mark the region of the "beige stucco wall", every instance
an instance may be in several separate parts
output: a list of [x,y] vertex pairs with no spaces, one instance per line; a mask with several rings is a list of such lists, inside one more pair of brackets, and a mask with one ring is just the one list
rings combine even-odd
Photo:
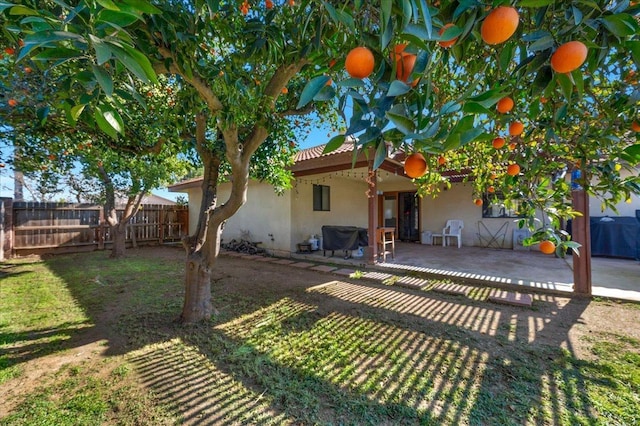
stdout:
[[[222,235],[223,240],[239,239],[244,231],[248,231],[252,241],[262,241],[261,247],[274,251],[290,251],[290,217],[291,193],[287,192],[281,196],[276,195],[270,185],[262,183],[251,181],[248,188],[247,201],[225,224]],[[197,224],[200,206],[202,199],[202,193],[200,188],[193,188],[186,191],[189,197],[189,232],[193,235]],[[219,199],[222,203],[229,198],[230,184],[221,184],[218,189]]]
[[[482,218],[482,207],[473,204],[473,189],[470,183],[453,183],[451,189],[441,191],[437,197],[426,196],[421,199],[421,231],[430,231],[434,233],[441,233],[448,219],[462,219],[465,225],[462,234],[462,244],[466,246],[477,246],[482,245],[478,236],[479,230],[478,221],[482,221],[488,231],[480,227],[484,240],[488,241],[489,236],[487,232],[496,233],[506,221],[507,225],[503,248],[512,248],[513,230],[516,226],[513,218]],[[416,191],[415,185],[410,180],[387,182],[383,181],[378,184],[378,189],[383,192],[402,191]],[[456,244],[455,239],[451,243]]]
[[[252,241],[262,242],[261,247],[271,251],[290,251],[290,223],[291,219],[290,204],[291,194],[288,190],[282,195],[277,195],[271,185],[250,180],[247,196],[247,202],[225,223],[222,235],[223,240],[239,239],[248,232]],[[231,186],[227,183],[219,185],[219,197],[222,202],[228,198]]]
[[[354,226],[367,228],[368,224],[368,200],[366,195],[367,187],[366,181],[340,177],[334,174],[329,178],[323,175],[315,175],[302,177],[297,180],[291,199],[291,247],[294,252],[296,244],[309,239],[311,234],[322,235],[322,225]],[[313,183],[330,186],[330,211],[313,211],[313,187]]]
[[200,187],[196,188],[191,188],[184,191],[188,194],[189,217],[189,235],[194,235],[199,216],[199,210],[201,205],[202,199],[202,191]]

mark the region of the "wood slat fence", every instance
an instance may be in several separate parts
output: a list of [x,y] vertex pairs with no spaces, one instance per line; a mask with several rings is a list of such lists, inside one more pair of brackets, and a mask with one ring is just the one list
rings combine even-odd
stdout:
[[[29,254],[39,254],[109,249],[111,245],[111,238],[108,225],[104,222],[103,206],[88,204],[22,202],[11,202],[11,199],[4,198],[0,200],[4,214],[0,214],[4,220],[0,224],[0,230],[3,234],[1,256],[4,251],[4,258]],[[188,207],[172,205],[144,205],[129,222],[126,232],[127,246],[178,242],[188,231]],[[117,211],[122,215],[122,210]]]

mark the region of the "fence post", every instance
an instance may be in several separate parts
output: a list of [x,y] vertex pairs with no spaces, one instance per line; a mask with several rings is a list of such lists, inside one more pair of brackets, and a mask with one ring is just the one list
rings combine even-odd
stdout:
[[159,238],[159,244],[163,244],[164,243],[165,235],[165,222],[164,224],[165,216],[165,211],[164,206],[160,205],[159,207],[158,224],[159,230],[158,234]]
[[1,197],[0,200],[0,260],[4,260],[13,256],[13,240],[14,236],[13,229],[13,200],[10,198]]
[[99,208],[99,222],[97,230],[97,234],[98,248],[100,250],[104,250],[105,246],[104,235],[104,206],[101,205]]

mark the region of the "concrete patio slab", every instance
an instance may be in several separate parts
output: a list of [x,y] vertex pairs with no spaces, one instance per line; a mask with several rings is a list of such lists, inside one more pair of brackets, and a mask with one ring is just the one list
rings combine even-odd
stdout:
[[278,260],[278,258],[270,257],[261,257],[258,259],[256,259],[256,261],[261,262],[274,262]]
[[[423,278],[447,278],[480,286],[521,288],[532,291],[541,291],[565,294],[573,292],[573,283],[572,256],[563,259],[534,250],[527,251],[463,246],[462,248],[425,245],[414,243],[396,242],[396,255],[394,260],[387,258],[387,263],[371,265],[366,263],[366,259],[341,259],[337,257],[331,258],[331,262],[363,271],[377,270],[398,275],[408,275]],[[592,271],[593,295],[635,301],[640,301],[640,262],[632,259],[618,259],[599,257],[591,257]],[[293,257],[321,263],[327,262],[320,251]]]

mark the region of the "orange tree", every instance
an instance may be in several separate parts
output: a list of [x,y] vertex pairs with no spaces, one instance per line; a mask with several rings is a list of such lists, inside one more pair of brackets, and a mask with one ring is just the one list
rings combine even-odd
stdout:
[[[557,219],[575,214],[567,203],[570,187],[562,176],[577,166],[583,171],[581,184],[590,191],[606,188],[612,202],[638,189],[637,178],[621,179],[615,164],[634,167],[638,160],[637,136],[628,130],[637,113],[638,91],[635,76],[640,55],[638,8],[627,1],[464,1],[388,0],[204,1],[83,0],[65,3],[33,0],[15,4],[1,2],[4,42],[19,63],[27,58],[49,66],[72,64],[75,71],[68,74],[69,86],[93,81],[93,90],[82,95],[60,90],[58,97],[79,113],[78,120],[95,120],[102,130],[121,139],[122,96],[109,95],[110,81],[119,74],[154,84],[161,73],[194,93],[177,107],[194,118],[196,148],[204,166],[203,199],[197,233],[187,242],[186,295],[181,319],[192,322],[211,316],[210,279],[219,248],[220,225],[243,205],[254,153],[291,125],[289,117],[315,111],[323,116],[334,108],[342,114],[347,130],[330,141],[326,150],[336,149],[349,136],[356,136],[358,148],[374,147],[374,167],[384,159],[386,142],[426,156],[430,172],[417,180],[423,192],[437,192],[444,167],[467,170],[479,194],[490,185],[504,187],[506,195],[521,197],[530,217],[540,206]],[[586,49],[585,62],[570,72],[554,54],[564,42],[581,41]],[[367,47],[374,60],[373,69],[361,62],[351,77],[343,71],[348,52],[357,47]],[[233,186],[229,200],[217,201],[217,181],[226,163]],[[506,95],[514,100],[514,108],[506,114],[496,112],[495,105]],[[511,149],[497,150],[490,143],[498,134],[507,138]],[[524,133],[510,137],[507,130],[513,121],[522,122]],[[561,56],[580,62],[585,48]],[[513,176],[503,173],[510,164],[518,164],[521,171]],[[134,85],[129,96],[136,98]]]

